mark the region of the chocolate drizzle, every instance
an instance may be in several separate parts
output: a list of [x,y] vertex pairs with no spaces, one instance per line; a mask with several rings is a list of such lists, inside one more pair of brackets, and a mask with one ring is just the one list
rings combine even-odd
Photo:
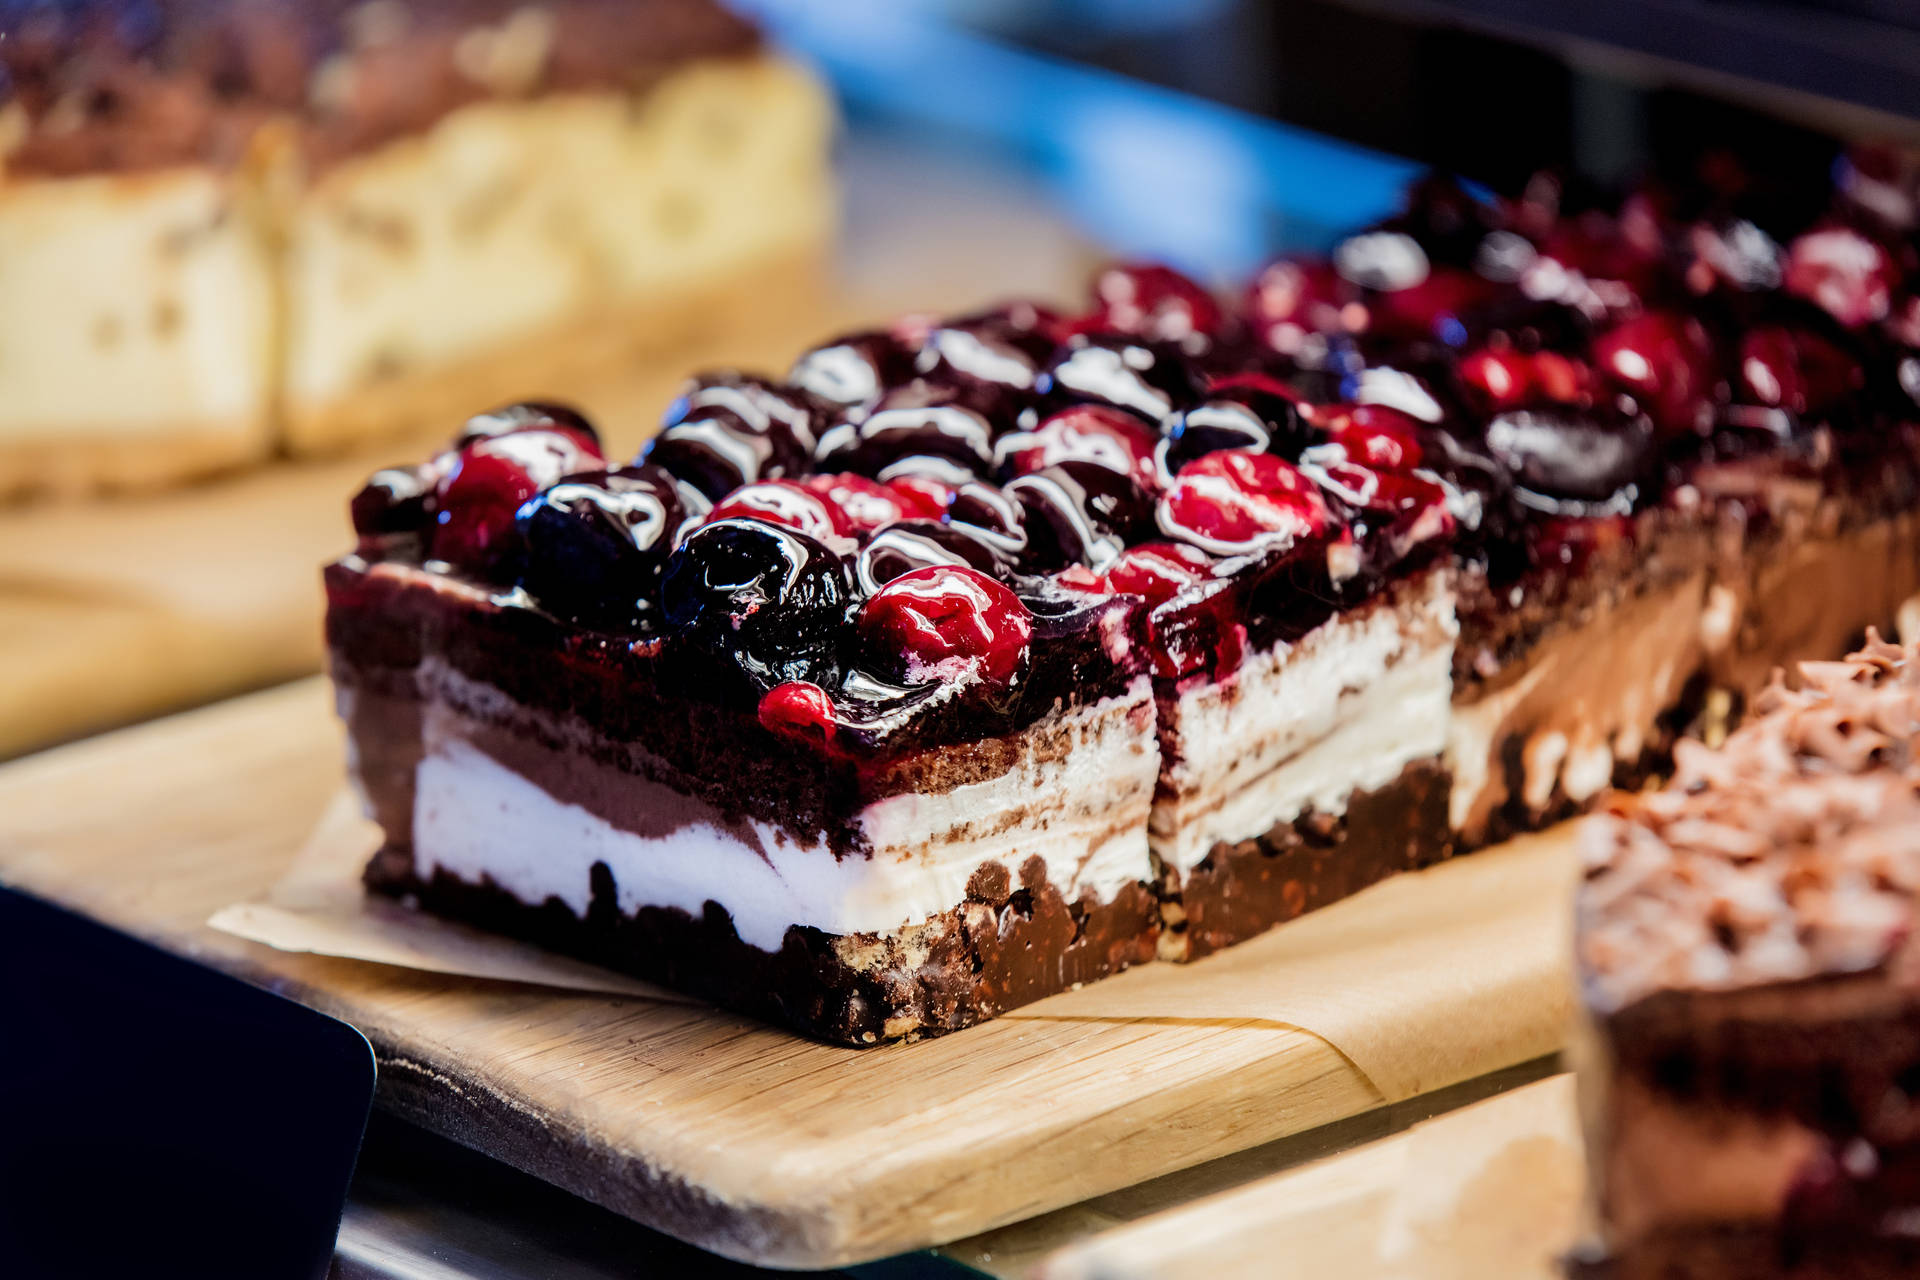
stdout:
[[1587,828],[1579,956],[1591,1004],[1612,1011],[1663,990],[1726,990],[1867,971],[1889,963],[1911,931],[1920,883],[1920,646],[1896,647],[1870,632],[1867,647],[1840,662],[1802,663],[1798,689],[1777,679],[1756,704],[1760,714],[1714,750],[1691,740],[1676,745],[1674,778],[1663,790],[1618,798]]

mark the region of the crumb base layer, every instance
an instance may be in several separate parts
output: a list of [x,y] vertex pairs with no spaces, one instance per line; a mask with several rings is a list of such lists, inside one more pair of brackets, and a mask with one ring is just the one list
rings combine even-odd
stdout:
[[591,903],[583,919],[558,899],[531,905],[487,882],[472,884],[439,872],[424,882],[413,873],[411,853],[393,849],[376,856],[365,874],[370,888],[417,901],[430,912],[591,961],[713,1001],[728,1008],[790,1025],[827,1041],[857,1046],[943,1034],[1153,958],[1157,907],[1146,885],[1128,887],[1109,901],[1065,901],[1036,857],[1023,866],[1018,885],[995,863],[976,876],[964,903],[925,922],[885,935],[830,935],[812,928],[792,927],[776,953],[741,942],[726,912],[712,904],[698,917],[677,908],[643,907],[630,915],[620,912],[610,872],[596,864]]
[[1164,928],[1158,948],[1161,959],[1194,960],[1356,893],[1395,874],[1432,865],[1450,854],[1446,820],[1450,775],[1437,760],[1415,761],[1385,787],[1352,793],[1342,814],[1330,815],[1310,811],[1255,838],[1234,843],[1218,843],[1198,865],[1181,876],[1169,868],[1161,874]]

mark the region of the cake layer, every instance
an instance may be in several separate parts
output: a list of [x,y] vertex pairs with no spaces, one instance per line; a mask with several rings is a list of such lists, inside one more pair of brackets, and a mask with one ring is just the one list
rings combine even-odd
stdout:
[[414,875],[423,882],[443,875],[470,884],[488,883],[531,905],[555,900],[584,917],[599,873],[608,875],[618,912],[631,917],[644,907],[726,912],[743,943],[775,952],[791,927],[834,935],[891,934],[957,908],[978,876],[1014,881],[1032,864],[1065,902],[1101,904],[1151,879],[1143,825],[1157,767],[1145,680],[1127,697],[1067,711],[1022,733],[1011,768],[996,777],[940,791],[899,794],[865,805],[855,817],[866,852],[836,855],[820,835],[726,813],[583,752],[576,726],[561,729],[567,748],[492,729],[438,702],[425,708],[410,837]]
[[193,168],[132,175],[103,175],[0,185],[0,410],[0,498],[24,491],[68,491],[89,486],[93,478],[143,485],[200,474],[264,457],[270,450],[271,365],[275,324],[266,240],[243,185],[232,177]]
[[325,171],[291,206],[285,230],[285,417],[289,447],[307,452],[478,411],[547,378],[556,381],[640,349],[694,336],[717,322],[709,308],[670,310],[671,300],[700,299],[720,280],[748,290],[755,269],[769,272],[768,306],[778,302],[784,265],[819,255],[832,229],[833,191],[825,164],[832,116],[819,85],[791,64],[765,57],[689,64],[639,93],[607,92],[476,103],[454,111],[423,133],[354,157]]

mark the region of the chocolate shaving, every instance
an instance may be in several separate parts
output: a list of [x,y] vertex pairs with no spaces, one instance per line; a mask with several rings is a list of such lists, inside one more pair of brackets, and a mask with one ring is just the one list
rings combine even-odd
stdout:
[[1583,831],[1584,884],[1580,895],[1578,957],[1590,1004],[1610,1012],[1661,990],[1723,990],[1871,970],[1890,961],[1912,927],[1920,863],[1920,646],[1897,647],[1870,632],[1866,647],[1842,661],[1801,663],[1799,687],[1789,687],[1779,674],[1756,702],[1757,715],[1715,751],[1693,741],[1677,745],[1672,781],[1662,790],[1613,798]]

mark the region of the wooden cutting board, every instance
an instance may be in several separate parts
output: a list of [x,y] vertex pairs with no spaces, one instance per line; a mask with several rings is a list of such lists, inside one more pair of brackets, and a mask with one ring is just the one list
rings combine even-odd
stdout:
[[[279,877],[340,785],[342,744],[323,681],[309,680],[0,766],[0,878],[343,1017],[368,1034],[379,1054],[383,1106],[645,1223],[732,1257],[793,1268],[841,1265],[970,1235],[1378,1106],[1383,1092],[1330,1042],[1277,1018],[1179,1017],[1181,975],[1283,953],[1305,927],[1345,910],[1354,932],[1399,935],[1422,922],[1434,888],[1406,878],[1186,971],[1160,965],[1055,1000],[1090,998],[1133,980],[1166,1011],[1151,1017],[1012,1017],[930,1042],[865,1050],[834,1048],[707,1008],[562,992],[270,950],[204,927],[217,908],[260,895]],[[1498,1035],[1519,999],[1509,988],[1460,1019],[1469,1055],[1402,1088],[1431,1089],[1540,1055],[1554,1046]],[[1531,926],[1535,894],[1525,894],[1527,950],[1553,955]],[[1461,861],[1505,877],[1510,866],[1492,853]],[[1537,910],[1555,921],[1564,911],[1549,893]],[[1406,1038],[1421,1036],[1417,1010],[1404,1013]],[[1356,987],[1353,1008],[1374,1008]],[[1334,965],[1320,987],[1342,982]]]

